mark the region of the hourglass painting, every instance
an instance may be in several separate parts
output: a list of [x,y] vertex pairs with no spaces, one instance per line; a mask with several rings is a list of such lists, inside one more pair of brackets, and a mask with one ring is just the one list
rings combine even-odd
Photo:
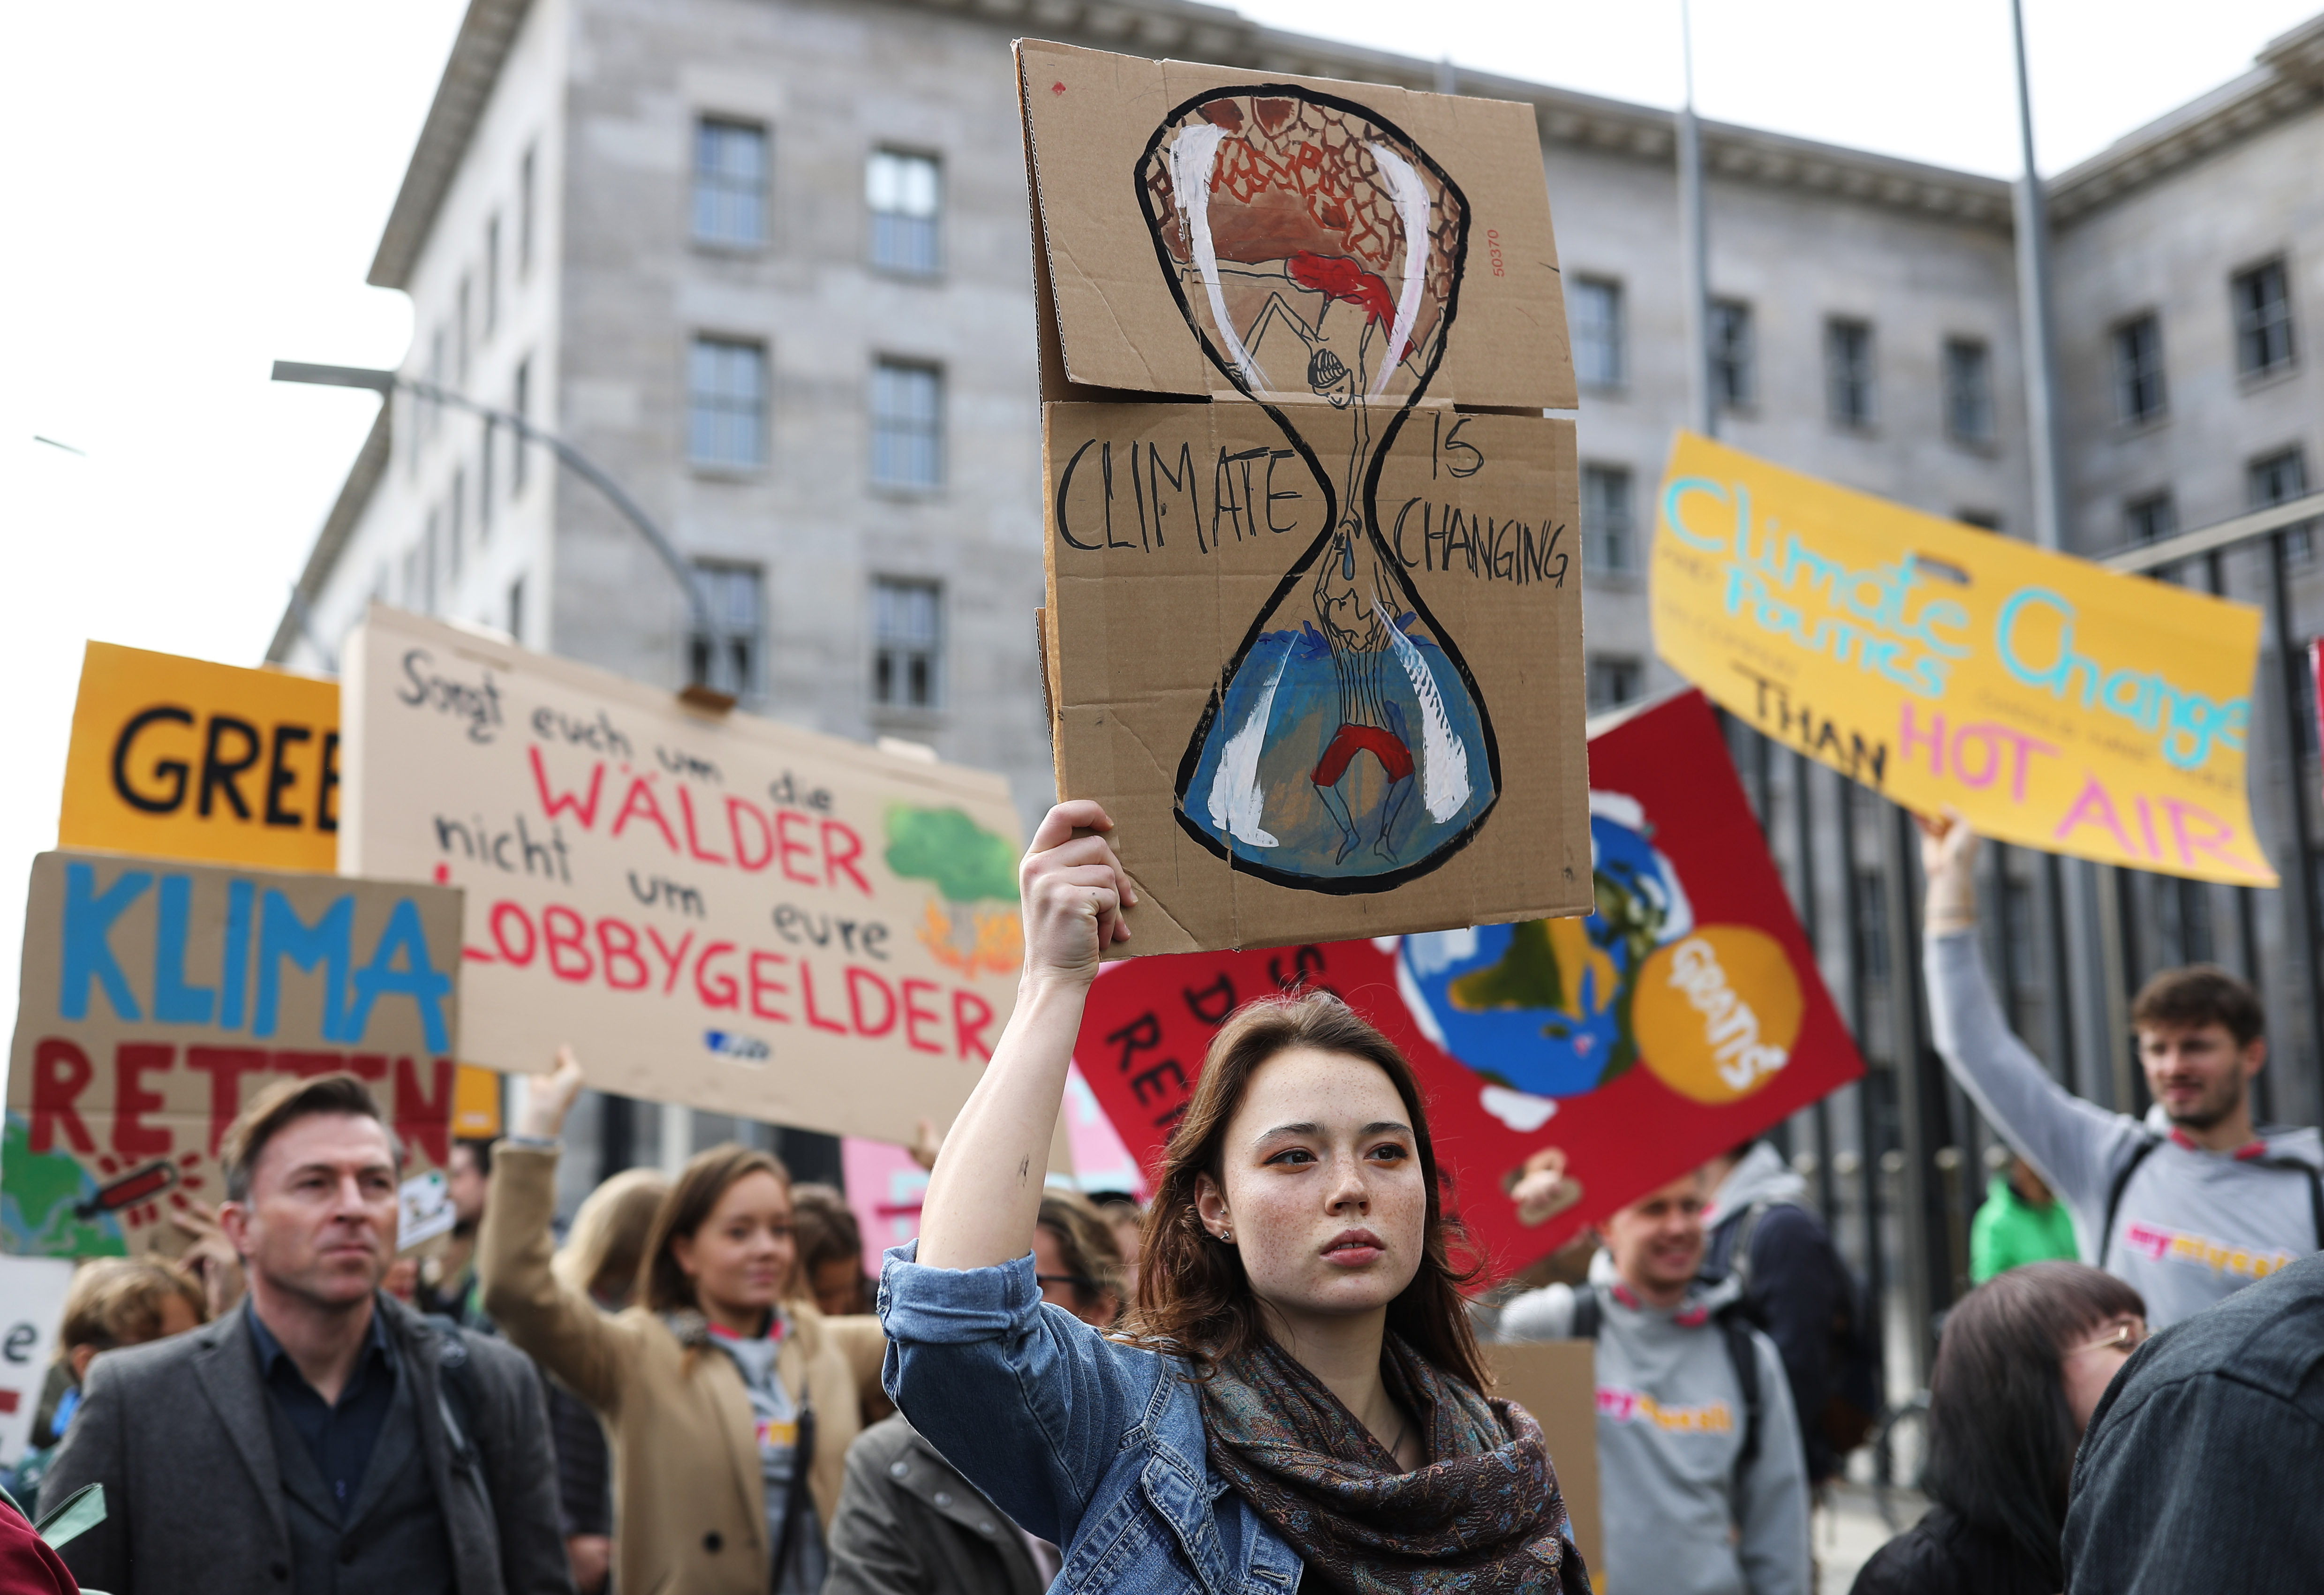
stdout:
[[1337,894],[1386,890],[1442,864],[1476,833],[1499,798],[1499,756],[1486,705],[1452,639],[1431,615],[1383,537],[1375,501],[1383,460],[1442,358],[1457,305],[1469,215],[1462,192],[1427,154],[1392,124],[1352,103],[1300,87],[1275,86],[1196,97],[1163,122],[1141,159],[1137,186],[1162,272],[1210,361],[1274,419],[1314,476],[1328,509],[1323,530],[1297,549],[1264,606],[1248,620],[1179,764],[1176,810],[1182,827],[1238,868],[1280,884]]

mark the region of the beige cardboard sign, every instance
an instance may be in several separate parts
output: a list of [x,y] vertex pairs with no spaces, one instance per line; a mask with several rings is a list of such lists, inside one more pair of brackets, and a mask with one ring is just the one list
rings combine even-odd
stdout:
[[[1277,393],[1311,402],[1315,354],[1330,348],[1345,369],[1360,364],[1348,346],[1370,339],[1366,390],[1470,406],[1573,408],[1576,399],[1535,108],[1525,105],[1132,57],[1028,40],[1017,48],[1034,186],[1037,261],[1062,337],[1064,364],[1074,384],[1160,394]],[[1319,296],[1336,307],[1330,317],[1315,313]],[[1391,336],[1400,356],[1378,358]]]
[[0,1248],[20,1255],[86,1256],[184,1246],[168,1214],[223,1197],[216,1157],[223,1134],[250,1093],[277,1077],[347,1070],[369,1081],[407,1152],[407,1175],[442,1166],[447,1157],[460,1018],[460,893],[443,888],[60,850],[38,855],[32,868],[0,1169]]
[[1346,938],[1587,913],[1591,909],[1573,429],[1539,409],[1574,402],[1554,249],[1531,111],[1520,106],[1128,58],[1028,42],[1019,47],[1042,310],[1047,600],[1041,637],[1060,792],[1105,803],[1142,901],[1130,955]]
[[1493,1394],[1524,1407],[1540,1424],[1573,1529],[1574,1540],[1598,1589],[1605,1586],[1596,1419],[1594,1344],[1587,1341],[1568,1340],[1484,1347],[1494,1384]]
[[373,875],[455,882],[466,888],[464,1060],[506,1071],[539,1071],[569,1040],[594,1084],[608,1091],[825,1130],[908,1142],[922,1113],[944,1122],[964,1099],[1010,1015],[1022,947],[1016,903],[1017,819],[1002,777],[890,753],[744,715],[697,712],[668,693],[377,605],[348,645],[343,864]]

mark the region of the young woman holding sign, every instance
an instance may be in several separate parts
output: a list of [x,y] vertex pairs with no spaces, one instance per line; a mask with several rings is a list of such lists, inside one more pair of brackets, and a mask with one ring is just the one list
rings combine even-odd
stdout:
[[876,1319],[821,1316],[799,1284],[788,1175],[770,1154],[730,1144],[695,1156],[661,1201],[647,1239],[636,1305],[609,1315],[577,1284],[558,1277],[551,1258],[558,1137],[583,1077],[568,1049],[553,1074],[533,1081],[516,1134],[499,1145],[478,1249],[486,1310],[512,1341],[598,1411],[608,1428],[613,1455],[618,1589],[746,1595],[817,1595],[825,1577],[825,1535],[838,1498],[846,1450],[860,1429],[861,1397],[876,1384],[883,1341]]
[[1094,802],[1052,808],[1019,868],[1027,957],[1016,1011],[931,1175],[919,1241],[886,1263],[880,1302],[894,1352],[889,1388],[916,1428],[1027,1529],[1065,1547],[1062,1589],[1150,1592],[1292,1588],[1306,1567],[1309,1589],[1585,1591],[1588,1587],[1539,1428],[1521,1409],[1489,1398],[1448,1248],[1433,1146],[1414,1073],[1391,1043],[1335,999],[1321,993],[1250,1003],[1221,1030],[1167,1157],[1146,1227],[1135,1315],[1120,1339],[1043,1305],[1031,1252],[1046,1159],[1087,992],[1103,952],[1130,936],[1120,907],[1138,900],[1104,835],[1111,823]]

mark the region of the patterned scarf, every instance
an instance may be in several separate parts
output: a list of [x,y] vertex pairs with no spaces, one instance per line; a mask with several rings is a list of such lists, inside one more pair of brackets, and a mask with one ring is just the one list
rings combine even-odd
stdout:
[[1383,1348],[1382,1372],[1390,1397],[1418,1419],[1425,1444],[1425,1461],[1408,1474],[1316,1376],[1272,1343],[1224,1360],[1201,1386],[1211,1466],[1301,1555],[1317,1585],[1352,1595],[1524,1591],[1547,1595],[1587,1595],[1589,1585],[1540,1428],[1521,1407],[1485,1397],[1430,1364],[1393,1334]]

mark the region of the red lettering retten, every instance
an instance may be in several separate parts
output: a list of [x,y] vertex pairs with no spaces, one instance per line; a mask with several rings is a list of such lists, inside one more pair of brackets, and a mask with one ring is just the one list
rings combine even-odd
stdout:
[[173,1066],[176,1052],[174,1045],[149,1043],[123,1043],[115,1048],[116,1082],[114,1110],[113,1148],[120,1156],[132,1158],[169,1153],[173,1139],[168,1128],[145,1124],[143,1115],[161,1110],[167,1105],[161,1094],[143,1085],[143,1076],[149,1072],[167,1072]]
[[93,1065],[78,1045],[62,1037],[48,1037],[37,1042],[34,1056],[32,1124],[28,1148],[36,1155],[51,1151],[60,1129],[73,1151],[94,1156],[97,1149],[76,1105],[93,1078]]
[[456,1070],[453,1058],[437,1058],[432,1061],[433,1090],[423,1090],[412,1059],[400,1056],[396,1061],[394,1093],[394,1128],[406,1145],[419,1144],[439,1168],[448,1163],[449,1132]]
[[239,1114],[242,1076],[268,1071],[267,1054],[259,1048],[189,1046],[186,1058],[189,1068],[210,1074],[212,1082],[208,1153],[213,1158],[219,1153],[225,1130]]

